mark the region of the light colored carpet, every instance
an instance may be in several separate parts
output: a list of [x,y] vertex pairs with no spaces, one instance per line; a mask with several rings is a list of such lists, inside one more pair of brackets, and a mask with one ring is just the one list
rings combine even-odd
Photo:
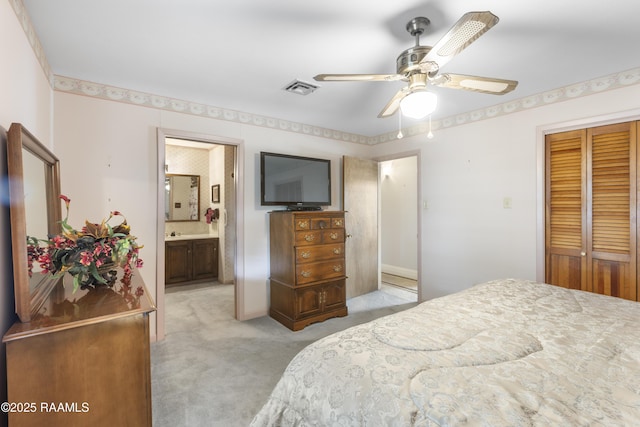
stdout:
[[292,332],[268,316],[239,323],[233,316],[233,285],[207,284],[168,290],[166,296],[166,340],[151,345],[152,377],[153,420],[154,427],[205,426],[246,427],[262,406],[290,360],[309,343],[337,331],[415,306],[415,295],[397,288],[384,286],[381,290],[348,300],[349,315],[309,326],[302,331]]

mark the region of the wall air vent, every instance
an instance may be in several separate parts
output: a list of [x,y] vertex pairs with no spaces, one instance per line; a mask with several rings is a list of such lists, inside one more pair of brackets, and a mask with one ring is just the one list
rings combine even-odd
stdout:
[[298,80],[294,80],[283,88],[284,90],[289,92],[294,93],[301,95],[308,95],[320,87],[307,82],[305,82]]

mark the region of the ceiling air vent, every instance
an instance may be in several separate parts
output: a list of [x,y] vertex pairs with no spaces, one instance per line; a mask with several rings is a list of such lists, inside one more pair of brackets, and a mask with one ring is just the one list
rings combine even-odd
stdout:
[[283,88],[284,90],[301,95],[308,95],[320,87],[310,83],[309,83],[298,80],[294,80]]

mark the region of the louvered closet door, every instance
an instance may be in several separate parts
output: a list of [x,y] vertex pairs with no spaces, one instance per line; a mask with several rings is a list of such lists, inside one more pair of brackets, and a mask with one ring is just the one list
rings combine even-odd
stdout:
[[547,135],[546,143],[546,281],[551,284],[634,300],[638,298],[637,265],[637,155],[637,122],[631,122]]
[[584,131],[571,131],[546,136],[546,231],[545,241],[546,251],[546,282],[552,284],[572,289],[587,290],[586,228],[586,182],[583,178],[586,173],[586,135]]
[[636,265],[636,147],[635,123],[624,123],[613,125],[587,129],[588,179],[587,210],[590,214],[587,239],[589,243],[587,252],[588,268],[588,290],[602,294],[616,296],[633,300],[637,300]]

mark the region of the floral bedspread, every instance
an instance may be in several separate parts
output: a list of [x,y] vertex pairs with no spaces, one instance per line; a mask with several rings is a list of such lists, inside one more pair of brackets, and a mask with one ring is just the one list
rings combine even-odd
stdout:
[[640,421],[640,303],[522,280],[509,279],[481,284],[459,293],[425,302],[414,308],[336,333],[309,345],[291,361],[268,401],[252,422],[252,426],[624,426],[638,425]]

